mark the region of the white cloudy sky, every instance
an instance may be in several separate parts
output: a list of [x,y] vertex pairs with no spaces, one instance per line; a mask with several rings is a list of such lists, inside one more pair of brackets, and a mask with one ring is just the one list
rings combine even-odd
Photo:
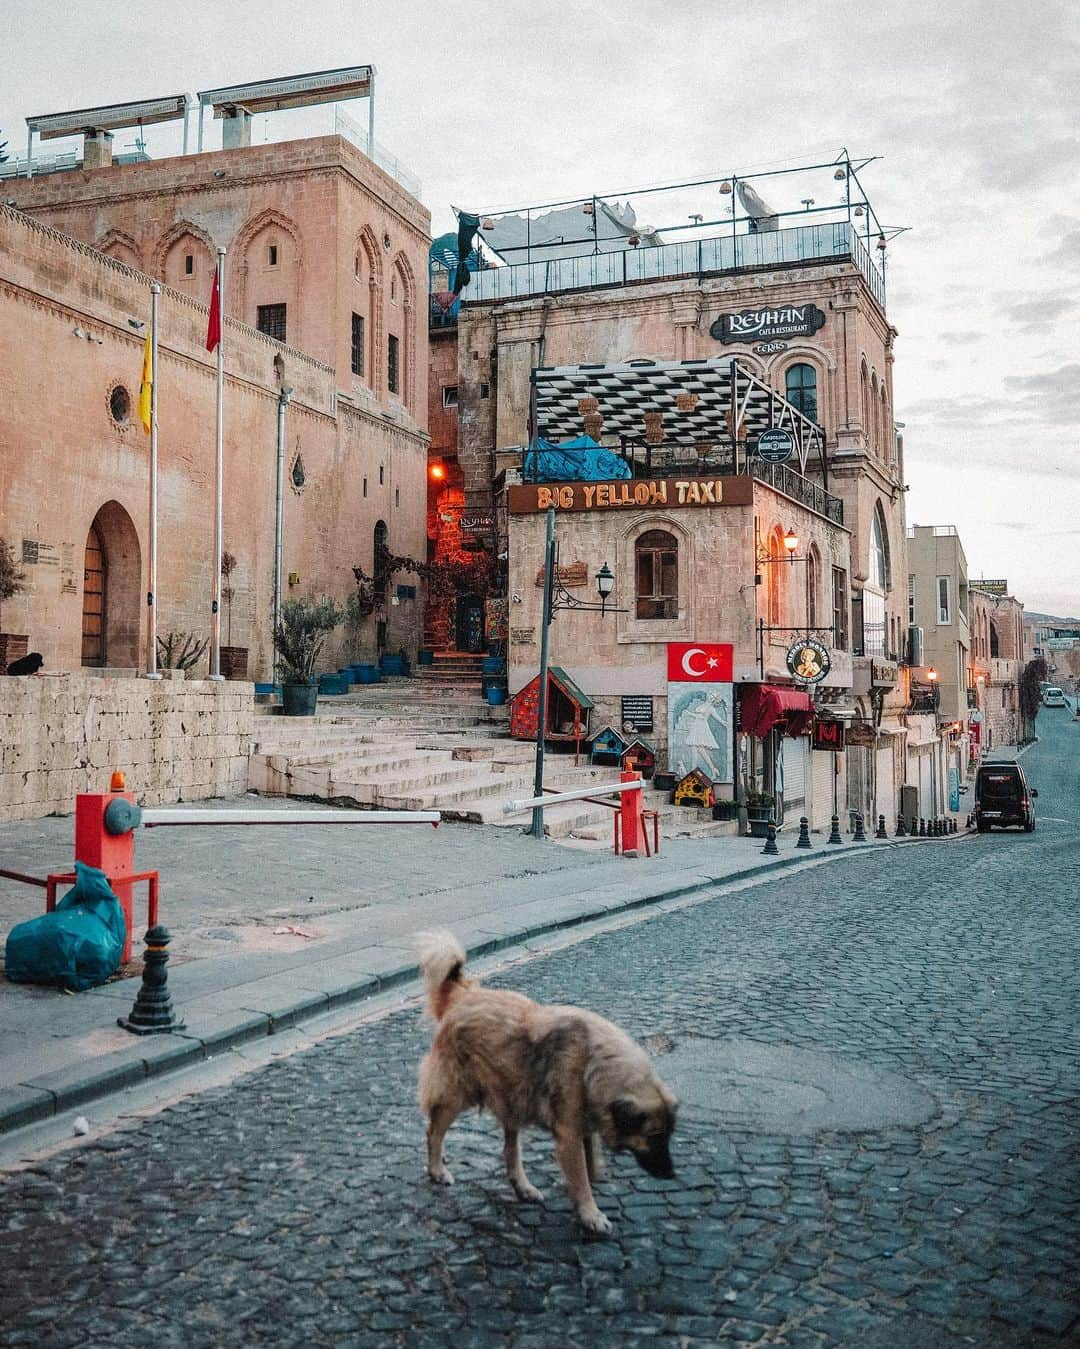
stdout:
[[26,115],[357,63],[377,65],[377,135],[421,180],[436,232],[450,226],[449,202],[484,209],[749,169],[809,157],[880,155],[863,179],[883,221],[912,227],[889,247],[889,316],[900,332],[895,370],[896,416],[906,424],[909,522],[958,525],[973,575],[1005,576],[1030,609],[1080,612],[1080,477],[1077,466],[1080,353],[1074,338],[1080,305],[1080,146],[1075,125],[1080,73],[1080,7],[1072,0],[912,0],[880,6],[841,0],[571,0],[381,0],[190,0],[169,6],[160,0],[10,0],[4,5],[0,121],[11,152],[23,150]]

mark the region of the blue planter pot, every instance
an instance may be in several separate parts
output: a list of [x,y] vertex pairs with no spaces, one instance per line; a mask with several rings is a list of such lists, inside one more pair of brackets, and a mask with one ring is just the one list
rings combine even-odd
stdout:
[[353,666],[339,667],[338,673],[346,682],[349,686],[358,682]]
[[319,677],[318,692],[327,695],[338,695],[347,694],[349,687],[348,678],[339,673],[324,673]]
[[418,653],[418,664],[424,666],[429,666],[433,664],[433,651],[429,649],[420,649]]
[[356,674],[356,682],[360,684],[373,684],[381,682],[381,673],[378,666],[373,664],[360,664],[353,667]]
[[408,662],[397,655],[384,655],[379,662],[383,674],[390,676],[404,676],[408,674]]
[[284,715],[289,716],[313,715],[316,709],[318,693],[318,687],[313,682],[306,684],[283,684],[282,689],[282,701]]
[[485,657],[482,663],[482,674],[486,676],[491,675],[499,676],[505,674],[506,664],[505,659],[501,657]]
[[505,704],[508,696],[506,686],[492,684],[487,687],[486,692],[487,702],[492,706],[500,706]]

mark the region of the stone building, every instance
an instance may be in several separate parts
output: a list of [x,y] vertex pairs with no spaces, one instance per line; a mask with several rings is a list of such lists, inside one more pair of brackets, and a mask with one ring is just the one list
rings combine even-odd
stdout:
[[[286,478],[284,570],[287,595],[326,593],[342,599],[354,588],[352,565],[374,571],[376,538],[400,555],[424,556],[427,434],[427,211],[403,186],[341,135],[117,165],[108,162],[4,182],[10,205],[0,209],[0,445],[0,530],[26,558],[30,589],[5,606],[4,627],[18,622],[50,665],[142,665],[147,534],[147,438],[135,415],[151,277],[164,282],[159,329],[159,630],[207,631],[211,589],[215,402],[214,360],[205,350],[208,303],[217,246],[225,246],[225,548],[236,556],[231,643],[250,647],[249,673],[269,678],[274,546],[276,437],[279,397],[292,390],[285,416]],[[388,578],[386,605],[360,636],[365,648],[415,649],[422,637],[421,601],[409,577]],[[105,604],[103,644],[82,649],[91,606]],[[88,599],[85,577],[92,574],[105,600]]]
[[[539,369],[716,361],[734,355],[745,372],[782,400],[822,428],[823,448],[796,471],[755,461],[753,477],[785,500],[792,521],[815,506],[815,490],[839,502],[839,519],[849,543],[845,557],[832,555],[822,579],[818,630],[835,628],[832,645],[851,659],[852,681],[841,710],[860,727],[845,755],[838,790],[839,812],[894,815],[907,777],[907,684],[906,548],[902,443],[895,432],[892,384],[894,329],[887,320],[881,256],[886,237],[870,240],[860,224],[870,207],[854,207],[849,193],[846,212],[825,223],[797,212],[780,213],[770,230],[736,218],[730,235],[644,247],[636,235],[615,251],[542,261],[525,260],[479,272],[464,293],[457,325],[458,454],[468,509],[496,514],[495,548],[515,554],[515,517],[502,512],[502,488],[520,468],[523,448],[548,431],[536,415],[534,373]],[[637,426],[583,417],[578,427],[612,450],[648,442],[651,433],[643,410]],[[747,468],[748,432],[739,417],[709,443],[725,445],[739,472]],[[681,528],[702,534],[705,553],[719,547],[700,514]],[[847,188],[852,165],[828,166],[828,176]],[[774,626],[797,625],[802,616],[791,606]],[[770,521],[787,528],[782,511],[769,511]],[[723,621],[709,631],[713,640],[723,640]]]
[[973,762],[992,750],[1018,744],[1021,731],[1019,688],[1024,661],[1024,605],[1007,592],[1006,582],[971,580],[969,588],[970,660],[968,674],[969,753]]

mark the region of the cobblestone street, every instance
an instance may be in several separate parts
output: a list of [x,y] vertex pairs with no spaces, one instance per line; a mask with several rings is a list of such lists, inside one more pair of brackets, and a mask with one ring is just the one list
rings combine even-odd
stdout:
[[546,1138],[526,1138],[526,1163],[547,1204],[517,1205],[502,1173],[499,1135],[489,1118],[461,1118],[446,1141],[455,1187],[435,1190],[425,1180],[414,1077],[429,1034],[407,1010],[178,1104],[158,1116],[2,1178],[0,1341],[6,1345],[514,1345],[514,1349],[659,1343],[684,1345],[1037,1346],[1075,1342],[1077,1323],[1077,1038],[1080,845],[1073,760],[1080,727],[1042,715],[1044,740],[1022,762],[1040,793],[1037,833],[996,833],[846,859],[638,923],[504,969],[490,981],[548,1001],[579,1001],[611,1017],[651,1047],[659,1070],[685,1096],[672,1148],[678,1179],[658,1182],[617,1157],[596,1192],[616,1228],[609,1240],[586,1239],[576,1225]]

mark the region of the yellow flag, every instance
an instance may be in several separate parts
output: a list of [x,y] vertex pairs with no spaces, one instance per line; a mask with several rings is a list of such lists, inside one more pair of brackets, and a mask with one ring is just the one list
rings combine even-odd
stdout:
[[148,330],[145,342],[141,384],[138,405],[138,411],[139,419],[145,431],[149,433],[151,429],[151,393],[154,376],[152,353],[151,334]]

